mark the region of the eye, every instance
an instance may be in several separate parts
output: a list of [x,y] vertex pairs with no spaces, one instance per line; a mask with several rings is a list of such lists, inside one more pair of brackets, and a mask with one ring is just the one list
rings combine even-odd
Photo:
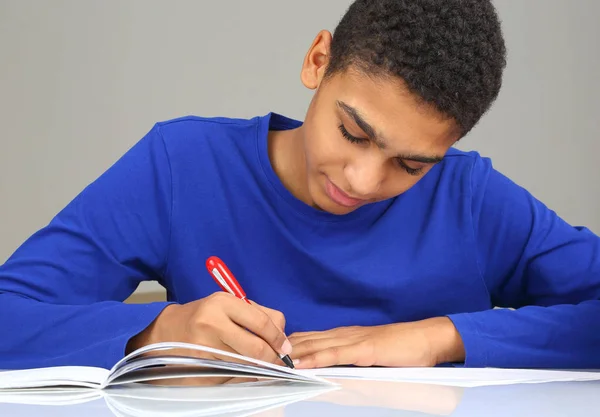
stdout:
[[343,137],[347,139],[349,142],[354,143],[364,143],[368,141],[368,139],[362,138],[358,138],[352,135],[348,132],[343,124],[340,124],[338,127]]
[[415,168],[410,167],[401,159],[396,159],[396,163],[410,175],[417,176],[421,174],[423,169],[423,167]]
[[[349,133],[343,124],[340,124],[338,127],[343,137],[347,139],[349,142],[353,143],[362,144],[369,141],[369,139],[363,138],[359,138],[354,136]],[[421,174],[424,167],[414,168],[408,166],[402,159],[398,158],[395,161],[398,166],[404,170],[410,175],[417,176]]]

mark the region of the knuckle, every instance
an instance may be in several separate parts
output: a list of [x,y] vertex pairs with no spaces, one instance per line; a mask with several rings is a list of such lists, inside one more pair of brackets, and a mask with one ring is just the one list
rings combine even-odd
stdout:
[[214,293],[204,298],[202,305],[202,307],[207,308],[209,308],[213,306],[218,303],[219,298],[219,294],[218,293]]
[[310,339],[304,342],[307,349],[312,350],[314,350],[317,346],[318,340],[314,339]]
[[259,359],[263,359],[268,352],[266,344],[258,342],[253,345],[251,349],[252,355],[255,358]]
[[223,310],[225,305],[229,300],[226,293],[221,292],[216,292],[202,299],[202,303],[198,304],[198,310],[204,313],[211,312],[218,310]]
[[218,332],[218,326],[217,328],[210,323],[201,320],[197,320],[199,321],[196,321],[194,326],[194,330],[196,334],[205,336],[214,334]]
[[284,314],[278,311],[277,311],[275,315],[275,319],[274,321],[281,329],[285,328],[286,320]]
[[316,354],[310,354],[301,358],[301,363],[302,365],[310,368],[319,366],[319,363],[318,358]]
[[211,301],[219,297],[219,292],[215,292],[205,297],[205,300],[210,301]]
[[340,347],[336,346],[330,348],[329,353],[333,360],[337,362],[340,359],[341,355],[341,351]]
[[261,314],[259,315],[258,315],[256,320],[256,324],[258,331],[262,333],[263,332],[268,329],[271,322],[270,318],[265,314]]
[[208,321],[209,313],[210,309],[205,308],[201,305],[196,311],[193,317],[193,323],[197,325],[201,325],[206,323]]
[[229,298],[227,293],[223,292],[216,292],[208,296],[215,302],[223,302],[221,301]]
[[193,323],[197,326],[212,326],[218,323],[223,321],[223,313],[213,306],[209,304],[205,305],[199,306],[194,315]]

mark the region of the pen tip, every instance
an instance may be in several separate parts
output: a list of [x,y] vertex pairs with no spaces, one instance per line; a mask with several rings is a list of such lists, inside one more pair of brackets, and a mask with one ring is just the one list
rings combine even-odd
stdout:
[[295,369],[293,362],[289,356],[290,355],[286,355],[281,357],[282,361],[289,367],[292,369]]

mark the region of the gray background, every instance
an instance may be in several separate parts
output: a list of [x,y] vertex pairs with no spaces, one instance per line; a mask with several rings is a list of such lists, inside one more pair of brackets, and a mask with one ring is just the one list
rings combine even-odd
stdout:
[[[155,122],[184,115],[250,117],[276,111],[302,120],[311,95],[299,82],[300,63],[319,29],[333,29],[351,0],[221,0],[217,1],[187,0],[0,0],[0,262],[4,261],[22,241],[45,224],[84,187],[92,181],[148,131]],[[600,233],[600,170],[597,159],[600,154],[600,49],[599,0],[496,0],[510,52],[503,90],[493,109],[459,147],[476,150],[492,158],[497,168],[520,184],[574,225],[584,225]],[[157,289],[152,283],[140,291]]]

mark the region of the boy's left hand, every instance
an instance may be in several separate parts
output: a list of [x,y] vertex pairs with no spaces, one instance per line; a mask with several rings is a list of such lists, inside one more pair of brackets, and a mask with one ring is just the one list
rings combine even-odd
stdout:
[[300,369],[317,368],[340,365],[403,367],[427,367],[446,362],[462,362],[465,358],[465,351],[460,335],[449,318],[440,317],[415,322],[366,327],[356,326],[336,328],[328,331],[295,333],[289,336],[293,349],[291,357],[299,360],[295,367]]

